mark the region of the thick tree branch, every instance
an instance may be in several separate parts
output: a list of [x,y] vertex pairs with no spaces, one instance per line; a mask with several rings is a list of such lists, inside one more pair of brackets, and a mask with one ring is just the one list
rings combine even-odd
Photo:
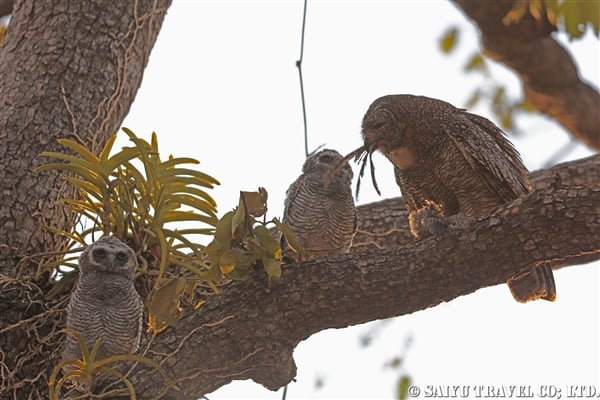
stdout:
[[600,106],[600,96],[597,90],[579,78],[577,68],[570,55],[550,34],[556,29],[545,18],[537,20],[527,13],[518,23],[507,25],[503,24],[502,19],[512,8],[515,0],[482,1],[478,0],[454,0],[457,5],[477,24],[481,32],[483,45],[491,57],[515,70],[523,83],[527,101],[540,111],[554,118],[578,139],[600,152],[600,120],[596,111]]
[[[455,227],[446,235],[383,250],[371,249],[285,267],[280,286],[267,291],[265,277],[255,273],[249,281],[229,285],[218,295],[212,297],[200,311],[188,311],[177,327],[159,335],[148,353],[160,361],[170,353],[163,365],[171,375],[179,378],[181,393],[170,392],[150,370],[136,376],[136,385],[143,399],[161,395],[165,398],[194,399],[236,379],[252,379],[270,389],[276,389],[286,384],[294,377],[296,369],[292,356],[293,347],[312,334],[328,328],[340,328],[377,319],[393,317],[428,308],[485,287],[502,283],[515,274],[546,261],[572,263],[585,254],[589,260],[600,259],[600,185],[596,182],[588,186],[573,185],[579,178],[573,175],[572,179],[556,180],[551,184],[509,204],[470,225]],[[561,166],[554,171],[559,175],[566,170],[574,171],[589,159]],[[511,251],[498,251],[498,238],[502,238],[502,247]]]

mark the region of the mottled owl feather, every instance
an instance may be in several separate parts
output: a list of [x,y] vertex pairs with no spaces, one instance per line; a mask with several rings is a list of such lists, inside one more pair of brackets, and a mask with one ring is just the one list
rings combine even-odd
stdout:
[[[467,112],[443,101],[422,96],[404,95],[391,95],[381,97],[372,103],[363,119],[362,130],[365,151],[371,153],[378,149],[393,163],[396,180],[401,189],[409,214],[409,222],[412,234],[417,238],[430,234],[436,234],[444,231],[443,226],[448,220],[458,221],[481,216],[504,204],[528,193],[531,187],[527,171],[517,151],[499,128],[487,119]],[[542,265],[508,281],[513,296],[520,302],[540,298],[554,301],[555,295],[554,279],[549,265]]]
[[[310,259],[347,252],[351,245],[356,229],[356,212],[352,195],[351,182],[353,174],[351,168],[347,163],[337,174],[326,179],[327,173],[343,158],[336,150],[324,149],[315,154],[310,155],[305,162],[302,169],[303,173],[292,183],[286,193],[282,222],[289,226],[303,248],[302,260]],[[286,252],[287,256],[300,260],[296,255]]]
[[[488,120],[480,116],[472,114],[457,108],[456,118],[449,128],[443,129],[460,151],[465,159],[471,166],[485,181],[502,202],[508,202],[529,192],[531,188],[528,176],[528,172],[514,146],[506,138],[504,132]],[[498,154],[504,155],[499,158]]]
[[[134,353],[138,349],[142,325],[142,304],[140,298],[133,285],[134,274],[137,266],[136,256],[132,249],[115,237],[104,237],[87,247],[79,259],[79,278],[68,305],[66,327],[77,331],[82,335],[90,351],[98,339],[102,340],[96,359],[100,359],[114,355]],[[72,336],[66,335],[62,359],[81,359],[80,345]]]

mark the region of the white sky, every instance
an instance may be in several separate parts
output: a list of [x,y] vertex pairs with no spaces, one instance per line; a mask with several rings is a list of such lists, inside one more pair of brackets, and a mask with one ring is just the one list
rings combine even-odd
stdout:
[[[155,130],[164,155],[191,156],[202,161],[200,168],[222,182],[212,193],[221,215],[237,204],[239,190],[253,190],[262,185],[269,191],[269,217],[281,216],[286,188],[299,174],[304,158],[303,131],[297,69],[294,62],[299,58],[302,1],[173,1],[147,67],[141,89],[124,125],[146,139]],[[300,344],[294,353],[298,368],[297,382],[289,386],[287,399],[393,398],[395,382],[401,372],[384,367],[385,362],[402,353],[407,334],[414,337],[403,366],[416,385],[531,385],[536,394],[542,385],[555,385],[565,391],[567,385],[596,385],[600,392],[598,263],[555,271],[558,296],[556,302],[515,303],[505,285],[484,289],[428,310],[390,320],[385,326],[379,322],[319,333]],[[477,32],[449,1],[312,1],[308,5],[303,71],[307,106],[310,150],[322,144],[346,154],[360,145],[360,121],[369,104],[380,95],[400,93],[423,94],[463,106],[473,89],[482,81],[479,75],[465,75],[460,68],[478,45]],[[570,136],[543,116],[518,120],[524,135],[513,140],[530,170],[538,169]],[[570,49],[579,62],[582,76],[599,87],[598,41],[589,34],[584,41],[575,41]],[[389,162],[375,156],[382,197],[376,195],[367,176],[363,183],[359,205],[399,195]],[[280,399],[282,394],[270,392],[253,382],[235,382],[207,396],[211,399]],[[458,50],[450,57],[441,54],[436,43],[446,28],[456,23],[462,30]],[[509,94],[518,95],[521,89],[515,77],[503,67],[495,67],[493,76],[509,85]],[[360,346],[359,337],[374,326],[380,324],[378,337],[368,349]],[[592,153],[580,145],[568,158],[579,158]],[[481,105],[472,111],[490,117],[488,108]],[[322,378],[325,386],[315,391],[315,378]]]

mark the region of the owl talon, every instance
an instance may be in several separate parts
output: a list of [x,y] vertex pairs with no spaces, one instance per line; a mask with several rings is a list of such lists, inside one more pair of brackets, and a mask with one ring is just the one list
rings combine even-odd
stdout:
[[409,215],[409,220],[411,232],[416,239],[421,239],[432,236],[437,236],[445,234],[448,229],[448,224],[439,205],[433,202],[427,201],[424,207]]

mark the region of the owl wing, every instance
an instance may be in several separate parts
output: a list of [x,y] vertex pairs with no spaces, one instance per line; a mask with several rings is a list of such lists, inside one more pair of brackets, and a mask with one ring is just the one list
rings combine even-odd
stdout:
[[528,172],[516,150],[506,137],[503,131],[490,121],[483,117],[468,113],[462,110],[459,115],[465,118],[457,118],[458,122],[443,128],[444,132],[453,142],[474,171],[485,180],[493,192],[504,202],[508,202],[529,192],[531,187],[528,176]]

